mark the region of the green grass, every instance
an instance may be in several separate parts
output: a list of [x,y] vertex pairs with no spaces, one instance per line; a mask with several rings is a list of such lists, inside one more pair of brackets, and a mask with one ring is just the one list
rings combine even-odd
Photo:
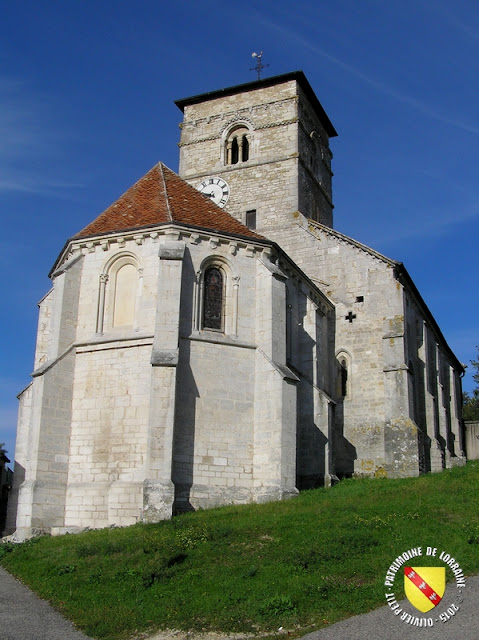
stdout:
[[[291,501],[261,505],[234,506],[188,514],[157,524],[88,532],[54,538],[42,537],[20,545],[0,545],[0,564],[53,604],[91,637],[107,640],[127,639],[137,632],[164,628],[255,632],[276,630],[281,626],[299,634],[385,604],[383,581],[387,569],[396,556],[414,546],[432,546],[454,555],[467,575],[479,572],[479,463],[469,463],[466,467],[449,470],[442,473],[401,480],[375,479],[344,480],[333,488],[308,491]],[[394,593],[401,595],[399,584]]]

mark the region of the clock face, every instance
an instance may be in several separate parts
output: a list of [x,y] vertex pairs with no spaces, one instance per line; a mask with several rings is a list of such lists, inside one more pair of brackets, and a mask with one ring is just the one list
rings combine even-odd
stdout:
[[195,188],[208,197],[217,205],[223,208],[226,204],[228,200],[230,192],[229,186],[227,182],[221,178],[217,177],[210,177],[205,179]]

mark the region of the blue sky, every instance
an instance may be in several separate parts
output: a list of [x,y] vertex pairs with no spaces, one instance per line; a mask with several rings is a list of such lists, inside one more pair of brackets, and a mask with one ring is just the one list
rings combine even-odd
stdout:
[[[477,256],[479,233],[479,3],[475,0],[296,0],[231,1],[193,0],[95,0],[18,0],[3,4],[0,28],[0,211],[3,229],[0,256],[3,309],[1,316],[0,436],[13,460],[17,404],[16,395],[28,384],[33,362],[38,302],[51,286],[47,275],[66,240],[92,220],[159,160],[177,172],[180,113],[173,100],[254,80],[252,51],[264,50],[265,76],[303,69],[339,135],[332,141],[334,178],[335,228],[405,264],[459,360],[469,365],[479,343]],[[470,367],[463,388],[473,389]]]

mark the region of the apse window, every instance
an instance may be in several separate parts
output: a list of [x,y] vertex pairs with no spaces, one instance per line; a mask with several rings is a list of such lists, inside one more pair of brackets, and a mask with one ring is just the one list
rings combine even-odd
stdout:
[[113,324],[114,327],[125,326],[130,326],[134,324],[136,288],[137,278],[137,270],[135,266],[127,263],[120,267],[116,273],[115,282],[115,294],[114,301]]
[[222,331],[223,327],[224,286],[224,280],[222,271],[217,266],[213,266],[206,269],[204,276],[203,314],[202,328]]

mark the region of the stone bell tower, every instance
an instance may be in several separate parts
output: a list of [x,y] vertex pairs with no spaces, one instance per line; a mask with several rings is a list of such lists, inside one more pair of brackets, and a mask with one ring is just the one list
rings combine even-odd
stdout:
[[175,101],[184,114],[181,130],[179,175],[200,190],[244,224],[267,236],[274,230],[274,235],[282,228],[288,228],[300,214],[332,228],[333,224],[331,153],[328,138],[338,135],[303,73],[297,71]]

